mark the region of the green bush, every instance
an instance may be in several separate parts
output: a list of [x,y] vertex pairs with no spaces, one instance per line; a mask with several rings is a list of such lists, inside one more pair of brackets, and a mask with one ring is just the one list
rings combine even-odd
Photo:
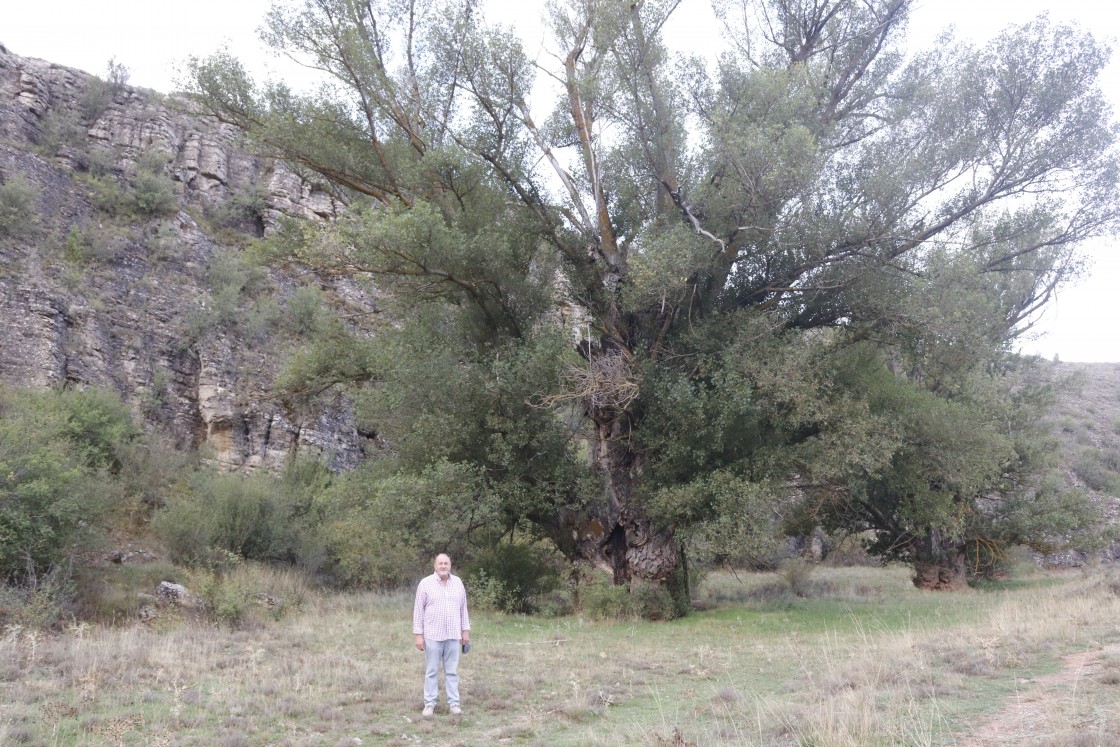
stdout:
[[209,208],[206,212],[206,216],[212,224],[218,228],[244,232],[260,236],[264,212],[267,207],[267,191],[259,185],[254,185],[232,192],[226,200]]
[[96,209],[110,216],[158,217],[173,214],[179,208],[175,183],[166,172],[166,165],[171,157],[163,151],[144,151],[138,160],[136,172],[126,185],[108,173],[89,173],[81,175],[81,179],[90,187],[92,203]]
[[34,584],[36,578],[100,537],[100,524],[110,507],[126,498],[120,489],[119,474],[122,467],[122,447],[140,435],[124,405],[112,394],[93,391],[60,391],[0,390],[0,578],[13,582]]
[[572,614],[575,609],[575,603],[574,596],[571,590],[566,588],[558,588],[541,595],[536,601],[536,613],[544,617],[564,617]]
[[509,613],[528,613],[535,610],[537,597],[559,587],[558,558],[554,552],[546,548],[515,543],[506,543],[493,546],[478,554],[471,563],[468,578],[473,588],[478,588],[491,607]]
[[43,118],[37,140],[38,149],[45,156],[54,157],[63,146],[80,147],[86,142],[86,129],[81,123],[76,113],[69,111],[54,108],[49,110]]
[[468,556],[464,529],[472,521],[480,521],[487,507],[480,499],[480,479],[476,470],[470,466],[441,462],[416,475],[394,474],[386,463],[371,461],[362,468],[338,477],[316,500],[313,513],[322,521],[318,535],[326,555],[324,570],[330,581],[341,587],[391,589],[413,585],[420,575],[431,572],[431,559],[437,552],[447,552],[454,560]]
[[640,604],[627,587],[614,585],[604,578],[597,578],[583,588],[580,595],[582,611],[593,619],[608,620],[624,620],[640,618],[641,611]]
[[310,286],[302,286],[287,300],[287,312],[285,316],[287,328],[295,335],[302,338],[312,339],[326,332],[330,316],[325,305],[322,292],[319,288]]
[[678,618],[681,614],[668,589],[662,585],[650,583],[637,583],[632,586],[631,591],[639,616],[646,620],[668,620]]
[[519,594],[507,587],[500,579],[489,576],[485,570],[478,570],[471,574],[467,581],[468,590],[472,606],[479,609],[486,609],[509,613],[523,612],[521,601]]
[[801,597],[810,596],[812,589],[812,577],[817,567],[813,563],[803,558],[793,558],[784,562],[776,572],[793,595]]
[[1114,461],[1120,461],[1120,456],[1104,452],[1094,448],[1084,449],[1080,457],[1073,463],[1073,471],[1088,487],[1094,490],[1120,496],[1120,474],[1111,466]]
[[90,189],[90,200],[94,208],[110,216],[118,216],[125,212],[129,200],[125,189],[115,177],[109,174],[90,174],[82,175],[81,179]]
[[17,174],[0,185],[0,236],[21,237],[30,235],[34,230],[39,220],[38,211],[39,190],[21,174]]
[[57,629],[65,622],[74,618],[76,593],[69,562],[54,566],[44,574],[17,585],[0,584],[0,624],[24,626],[35,629]]
[[282,315],[276,302],[266,295],[257,302],[257,297],[270,288],[270,282],[266,271],[260,266],[248,261],[239,251],[229,251],[215,255],[207,270],[206,277],[209,288],[209,297],[187,320],[186,339],[194,341],[215,327],[234,328],[259,339],[277,324]]
[[176,561],[198,565],[210,565],[229,554],[242,558],[264,560],[283,560],[289,557],[294,529],[289,522],[290,516],[275,488],[275,479],[267,475],[215,474],[201,471],[191,477],[187,494],[174,498],[156,517],[155,525]]
[[138,161],[136,174],[133,178],[129,195],[129,207],[139,215],[152,217],[171,214],[177,211],[178,205],[174,181],[166,174],[166,167],[171,157],[163,151],[148,150],[141,155]]
[[96,76],[91,76],[86,82],[86,86],[79,95],[78,101],[79,109],[85,122],[91,124],[101,117],[126,85],[129,77],[129,71],[127,67],[110,58],[107,67],[107,79],[102,79]]
[[330,482],[329,473],[323,465],[306,460],[293,459],[280,477],[262,471],[252,474],[197,472],[188,478],[185,490],[171,497],[152,522],[175,561],[203,567],[224,567],[231,558],[300,565],[306,567],[317,565],[321,555],[316,534],[323,519],[313,511],[313,503]]
[[232,627],[246,627],[254,610],[254,591],[240,582],[240,578],[232,574],[210,572],[203,575],[197,585],[197,593],[205,608],[214,620]]
[[64,236],[54,235],[47,246],[48,250],[63,260],[67,265],[62,269],[76,271],[76,276],[79,280],[77,290],[86,284],[85,269],[91,265],[108,263],[118,258],[124,250],[126,245],[123,229],[110,225],[91,221],[71,225]]

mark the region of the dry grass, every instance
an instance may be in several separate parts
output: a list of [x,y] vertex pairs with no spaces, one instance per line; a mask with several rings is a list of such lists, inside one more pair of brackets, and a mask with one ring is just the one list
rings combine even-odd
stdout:
[[[1074,574],[1006,590],[936,594],[912,589],[904,569],[821,569],[814,574],[816,598],[757,592],[781,581],[776,575],[720,576],[710,579],[708,597],[729,599],[713,610],[671,623],[602,623],[574,617],[550,620],[478,614],[472,651],[461,663],[465,717],[453,720],[442,707],[433,721],[419,719],[420,655],[411,647],[409,595],[313,598],[281,619],[239,630],[187,621],[111,628],[80,626],[52,637],[11,627],[0,636],[0,745],[350,745],[485,745],[899,745],[982,744],[987,725],[1052,677],[1072,678],[1033,709],[1033,730],[1001,744],[1105,744],[1120,731],[1120,600],[1105,572]],[[1083,655],[1080,671],[1066,672],[1069,655]]]

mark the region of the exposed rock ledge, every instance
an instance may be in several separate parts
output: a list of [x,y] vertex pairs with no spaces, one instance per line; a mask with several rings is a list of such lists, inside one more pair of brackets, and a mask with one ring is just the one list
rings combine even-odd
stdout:
[[[274,229],[281,215],[331,217],[341,206],[330,196],[279,163],[248,153],[233,128],[187,116],[171,99],[147,90],[121,86],[91,122],[81,99],[96,79],[80,71],[13,54],[0,44],[0,183],[20,175],[34,187],[41,208],[35,229],[18,238],[0,235],[0,381],[31,386],[86,385],[116,389],[146,421],[160,424],[182,442],[205,447],[216,461],[234,468],[276,467],[298,449],[328,454],[336,469],[355,466],[371,443],[358,433],[349,404],[339,398],[321,404],[310,413],[293,414],[272,395],[271,385],[282,363],[274,349],[223,327],[198,329],[199,311],[212,302],[208,274],[217,257],[240,250],[218,240],[195,218],[247,189],[263,196],[264,208],[240,229],[264,235]],[[79,176],[93,157],[117,179],[132,176],[143,153],[154,150],[170,155],[166,173],[174,180],[180,209],[176,216],[104,227],[88,182]],[[102,233],[104,255],[86,263],[67,261],[64,245],[73,228]],[[322,285],[335,301],[363,311],[375,307],[371,295],[356,284]],[[280,295],[295,291],[293,279],[270,269],[270,281]],[[56,135],[63,126],[71,127],[65,138]]]

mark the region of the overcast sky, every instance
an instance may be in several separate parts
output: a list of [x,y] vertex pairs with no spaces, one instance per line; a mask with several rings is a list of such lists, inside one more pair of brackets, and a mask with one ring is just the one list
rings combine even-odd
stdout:
[[[0,43],[18,55],[40,58],[103,75],[110,57],[129,68],[131,84],[167,92],[173,90],[177,67],[190,55],[207,55],[225,44],[263,78],[268,70],[290,76],[292,69],[263,55],[255,32],[272,0],[192,0],[172,3],[165,0],[4,0],[0,21]],[[1087,247],[1091,260],[1090,270],[1080,282],[1065,289],[1051,306],[1039,326],[1041,338],[1023,343],[1023,350],[1067,361],[1120,361],[1120,242],[1110,241]],[[1120,3],[1106,0],[927,0],[919,3],[909,26],[915,45],[928,47],[943,29],[953,24],[959,36],[982,42],[1010,23],[1022,22],[1047,11],[1054,20],[1072,20],[1114,44],[1120,32]],[[542,0],[489,0],[488,17],[530,27],[544,5]],[[711,36],[696,25],[710,15],[708,0],[686,0],[678,15],[676,33],[706,44]],[[1120,112],[1120,58],[1119,52],[1101,80],[1102,85]]]

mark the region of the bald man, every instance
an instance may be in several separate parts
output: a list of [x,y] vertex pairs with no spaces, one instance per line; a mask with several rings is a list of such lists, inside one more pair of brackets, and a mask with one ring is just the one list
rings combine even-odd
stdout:
[[438,673],[441,662],[444,670],[444,682],[449,711],[453,716],[462,714],[459,694],[457,669],[461,648],[469,645],[469,621],[466,592],[461,579],[451,573],[451,557],[441,553],[434,560],[434,573],[421,580],[417,588],[413,613],[413,628],[416,648],[425,653],[424,702],[422,716],[427,719],[433,715],[438,696]]

